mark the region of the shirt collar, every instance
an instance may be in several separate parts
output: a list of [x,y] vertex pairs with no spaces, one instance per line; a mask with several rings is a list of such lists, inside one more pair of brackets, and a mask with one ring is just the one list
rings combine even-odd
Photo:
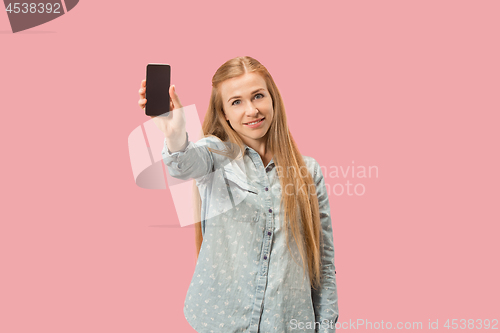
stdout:
[[[266,171],[270,171],[275,166],[274,159],[275,158],[272,158],[268,165],[266,169]],[[252,152],[256,154],[258,154],[254,149],[250,147],[245,144],[244,143],[245,151],[248,152]]]

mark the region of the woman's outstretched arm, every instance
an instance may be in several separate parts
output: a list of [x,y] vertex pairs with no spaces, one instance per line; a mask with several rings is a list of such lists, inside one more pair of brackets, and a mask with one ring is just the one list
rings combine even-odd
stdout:
[[187,132],[185,135],[183,147],[178,151],[171,152],[166,138],[165,140],[162,155],[164,162],[170,175],[173,177],[184,180],[190,179],[194,179],[198,180],[209,174],[213,168],[213,160],[212,153],[206,143],[208,138],[204,138],[195,143],[189,140]]
[[[170,96],[170,111],[160,116],[151,116],[156,126],[161,130],[165,137],[162,155],[164,162],[168,168],[169,174],[173,177],[182,179],[199,178],[209,173],[213,164],[211,154],[206,146],[202,144],[190,142],[186,129],[186,118],[183,106],[177,93],[174,84],[167,89]],[[140,85],[139,94],[140,98],[138,102],[141,109],[145,110],[147,103],[147,99],[145,98],[147,81],[143,80]]]

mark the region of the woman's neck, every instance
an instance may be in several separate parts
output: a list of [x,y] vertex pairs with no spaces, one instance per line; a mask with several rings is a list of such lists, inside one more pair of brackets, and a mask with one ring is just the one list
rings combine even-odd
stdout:
[[267,134],[266,137],[264,137],[258,140],[243,138],[242,139],[246,145],[255,150],[260,156],[265,167],[270,162],[273,157],[274,154],[268,149],[267,144]]

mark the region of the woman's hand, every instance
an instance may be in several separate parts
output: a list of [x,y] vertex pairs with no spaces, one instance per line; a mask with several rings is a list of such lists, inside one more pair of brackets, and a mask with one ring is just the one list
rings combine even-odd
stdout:
[[[184,111],[182,105],[173,85],[169,87],[170,103],[170,111],[176,110],[174,112],[170,112],[166,115],[156,116],[150,116],[158,127],[164,134],[167,139],[167,145],[172,152],[182,147],[185,142],[186,134],[186,123]],[[145,97],[146,89],[146,80],[141,81],[141,87],[139,91],[140,98],[138,102],[139,106],[144,110],[146,106],[147,101]]]

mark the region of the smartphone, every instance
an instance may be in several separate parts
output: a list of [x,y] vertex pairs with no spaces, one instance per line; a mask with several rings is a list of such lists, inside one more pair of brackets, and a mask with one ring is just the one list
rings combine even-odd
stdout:
[[157,64],[151,63],[147,65],[146,82],[146,97],[147,101],[145,109],[146,116],[157,116],[168,113],[170,110],[170,97],[169,92],[171,73],[171,67],[167,64]]

